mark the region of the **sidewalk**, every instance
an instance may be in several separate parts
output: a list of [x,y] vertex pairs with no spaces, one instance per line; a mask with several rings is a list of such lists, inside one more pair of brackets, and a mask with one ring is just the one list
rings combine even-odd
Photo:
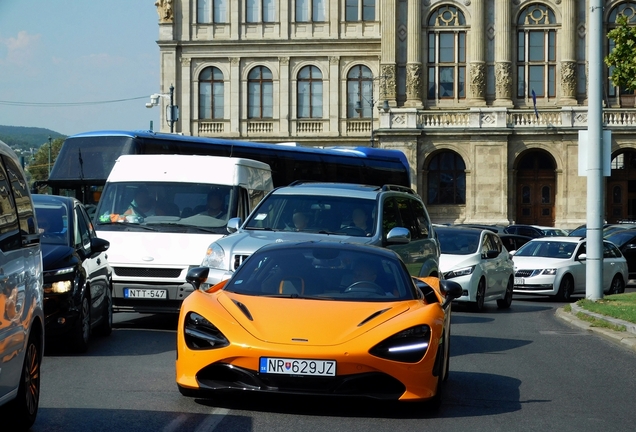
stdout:
[[[636,352],[636,324],[588,311],[579,307],[576,303],[571,303],[571,312],[565,312],[563,307],[557,309],[555,313],[557,317],[566,321],[577,327],[595,332],[608,339],[624,345],[628,348]],[[581,320],[575,316],[579,312],[595,318],[606,321],[612,324],[624,326],[627,331],[616,331],[600,327],[593,327],[591,323]]]

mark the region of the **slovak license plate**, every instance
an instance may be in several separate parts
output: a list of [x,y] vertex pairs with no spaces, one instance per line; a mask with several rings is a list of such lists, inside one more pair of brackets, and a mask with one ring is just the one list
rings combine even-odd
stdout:
[[156,299],[167,299],[166,290],[152,289],[142,289],[124,288],[123,292],[125,298],[133,298]]
[[293,375],[316,376],[336,376],[336,360],[318,360],[296,359],[278,358],[260,357],[259,373]]
[[525,283],[525,282],[524,278],[519,278],[515,277],[514,280],[514,285],[517,286],[524,285]]

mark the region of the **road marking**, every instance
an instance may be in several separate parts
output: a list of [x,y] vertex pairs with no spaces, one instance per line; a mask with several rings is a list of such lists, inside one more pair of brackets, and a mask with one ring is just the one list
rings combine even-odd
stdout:
[[214,431],[220,422],[222,421],[229,411],[229,409],[221,408],[214,408],[211,413],[206,418],[195,430],[195,432],[209,432]]
[[170,422],[167,426],[163,428],[163,432],[171,432],[176,431],[181,429],[181,425],[188,417],[188,415],[184,414],[182,414]]
[[567,336],[585,336],[589,334],[590,333],[582,332],[578,332],[558,331],[539,331],[540,334],[545,335],[555,335],[562,336],[560,335]]

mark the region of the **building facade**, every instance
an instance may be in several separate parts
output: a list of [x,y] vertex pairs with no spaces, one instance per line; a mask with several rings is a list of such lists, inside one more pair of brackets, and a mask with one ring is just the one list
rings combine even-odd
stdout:
[[[161,91],[165,94],[172,84],[180,115],[174,131],[188,135],[232,138],[266,142],[296,142],[304,146],[367,145],[403,150],[411,164],[413,186],[425,201],[434,223],[524,223],[573,227],[586,222],[586,178],[579,176],[579,130],[587,130],[587,24],[590,18],[586,0],[327,0],[158,0]],[[611,131],[611,175],[605,182],[605,219],[610,222],[636,219],[636,110],[623,89],[613,87],[607,78],[604,91],[604,127]],[[636,1],[606,0],[603,15],[605,33],[612,28],[620,14],[636,23]],[[611,42],[605,37],[603,57],[611,48]],[[168,130],[163,117],[161,130]]]

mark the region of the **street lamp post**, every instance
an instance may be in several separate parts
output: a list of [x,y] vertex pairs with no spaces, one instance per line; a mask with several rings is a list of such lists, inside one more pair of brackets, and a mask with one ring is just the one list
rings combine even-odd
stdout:
[[174,104],[174,87],[171,83],[169,94],[160,94],[156,93],[150,96],[150,102],[145,104],[147,108],[151,108],[159,105],[159,98],[165,98],[169,99],[169,103],[166,107],[166,120],[170,128],[170,133],[174,133],[174,123],[178,121],[179,117],[179,110],[178,106]]
[[52,141],[51,136],[48,136],[48,144],[49,142],[48,149],[48,177],[46,178],[50,177],[51,169],[51,155]]
[[[381,79],[386,77],[383,76],[372,78],[371,97],[370,101],[365,98],[359,93],[359,98],[370,104],[371,110],[371,125],[370,146],[375,148],[374,129],[374,109],[375,105],[378,101],[374,99],[374,81]],[[381,109],[385,112],[389,112],[390,108],[388,100],[384,99]],[[355,104],[355,108],[356,113],[362,113],[362,105],[359,99]]]

